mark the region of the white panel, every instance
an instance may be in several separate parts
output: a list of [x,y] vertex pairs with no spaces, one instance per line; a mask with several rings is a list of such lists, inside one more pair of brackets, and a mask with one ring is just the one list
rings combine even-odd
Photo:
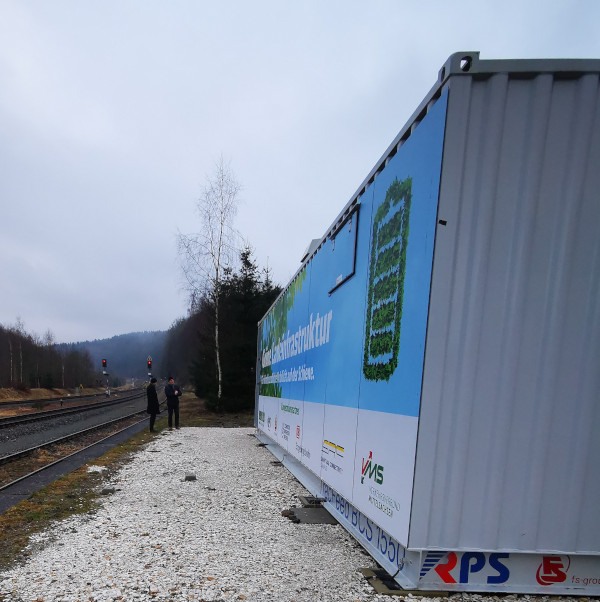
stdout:
[[323,434],[321,450],[321,478],[338,492],[348,499],[352,499],[353,476],[356,440],[357,416],[358,410],[354,408],[326,405],[324,411]]
[[354,479],[353,503],[367,516],[380,525],[405,547],[408,537],[414,465],[414,455],[418,418],[396,414],[387,414],[382,421],[382,413],[366,410],[359,410]]
[[279,399],[279,408],[278,439],[281,446],[287,451],[298,459],[302,457],[302,443],[301,439],[302,433],[301,428],[303,420],[303,410],[304,402],[296,400]]
[[304,402],[303,422],[301,431],[302,461],[314,474],[320,477],[321,473],[321,449],[323,438],[324,404],[311,402]]
[[420,548],[549,551],[600,553],[600,239],[600,97],[597,72],[563,79],[547,74],[515,78],[503,73],[484,78],[451,78],[439,210],[436,239],[409,547]]
[[271,397],[259,396],[259,414],[258,427],[274,441],[279,442],[278,440],[276,427],[278,418],[278,413],[279,399]]

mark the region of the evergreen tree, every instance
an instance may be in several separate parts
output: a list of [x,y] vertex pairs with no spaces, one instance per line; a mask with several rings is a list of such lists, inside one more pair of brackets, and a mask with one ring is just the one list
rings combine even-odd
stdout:
[[[230,269],[224,271],[219,285],[220,329],[220,354],[222,374],[220,399],[219,394],[219,373],[213,328],[215,316],[214,296],[208,294],[200,298],[194,297],[188,318],[177,323],[168,333],[165,355],[169,362],[173,357],[174,372],[187,371],[196,395],[206,400],[206,408],[215,411],[235,411],[253,408],[255,396],[257,349],[257,324],[280,292],[280,287],[274,286],[266,270],[264,281],[260,276],[260,271],[252,256],[252,249],[247,245],[239,254],[240,263],[237,272]],[[181,339],[187,343],[181,347],[184,351],[176,360],[172,348]]]

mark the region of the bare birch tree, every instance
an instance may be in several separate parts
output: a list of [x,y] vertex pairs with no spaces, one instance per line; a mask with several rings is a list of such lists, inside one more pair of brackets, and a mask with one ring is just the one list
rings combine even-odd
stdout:
[[[27,336],[24,323],[20,316],[17,316],[15,325],[13,328],[14,332],[18,335],[19,350],[20,366],[19,379],[19,383],[23,383],[23,350],[22,348],[23,338]],[[11,373],[12,371],[12,345],[11,347]],[[15,371],[15,381],[17,375]]]
[[222,385],[222,371],[219,332],[219,313],[220,289],[225,269],[230,266],[236,255],[235,245],[237,240],[237,234],[233,226],[234,219],[237,212],[241,187],[228,164],[222,156],[217,162],[212,177],[207,178],[207,183],[201,196],[196,205],[201,224],[201,230],[198,234],[178,234],[178,246],[183,274],[192,299],[198,300],[204,294],[213,302],[215,312],[214,331],[214,339],[218,385],[217,392],[217,409],[221,409]]

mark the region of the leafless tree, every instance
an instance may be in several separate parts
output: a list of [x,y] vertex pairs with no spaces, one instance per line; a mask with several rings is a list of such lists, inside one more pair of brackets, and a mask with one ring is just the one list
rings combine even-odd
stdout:
[[49,348],[53,347],[55,343],[55,337],[53,333],[49,328],[45,333],[43,337],[43,345]]
[[[15,324],[12,329],[14,333],[18,334],[19,352],[20,365],[19,378],[19,382],[23,384],[23,358],[22,339],[27,336],[24,323],[20,316],[17,316]],[[11,366],[11,379],[12,377],[13,367],[12,350],[12,344],[10,344]],[[15,372],[15,381],[17,376]]]
[[227,162],[221,157],[216,163],[213,175],[207,178],[207,183],[201,196],[196,205],[201,224],[201,232],[194,234],[178,234],[178,245],[183,274],[192,299],[197,301],[203,294],[212,300],[215,312],[214,338],[218,384],[217,397],[217,407],[220,408],[222,393],[222,372],[219,333],[219,307],[221,283],[226,269],[230,267],[236,256],[236,244],[238,235],[233,226],[240,200],[239,195],[241,188]]

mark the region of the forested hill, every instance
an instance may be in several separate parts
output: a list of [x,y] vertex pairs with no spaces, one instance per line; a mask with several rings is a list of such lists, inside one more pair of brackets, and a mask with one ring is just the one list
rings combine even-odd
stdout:
[[127,380],[133,377],[147,379],[147,357],[152,356],[152,374],[160,378],[168,375],[161,373],[161,366],[166,335],[167,331],[151,331],[149,332],[138,332],[120,335],[107,339],[80,342],[66,345],[71,348],[88,350],[96,370],[102,370],[102,359],[107,359],[107,372],[112,376],[117,376]]

